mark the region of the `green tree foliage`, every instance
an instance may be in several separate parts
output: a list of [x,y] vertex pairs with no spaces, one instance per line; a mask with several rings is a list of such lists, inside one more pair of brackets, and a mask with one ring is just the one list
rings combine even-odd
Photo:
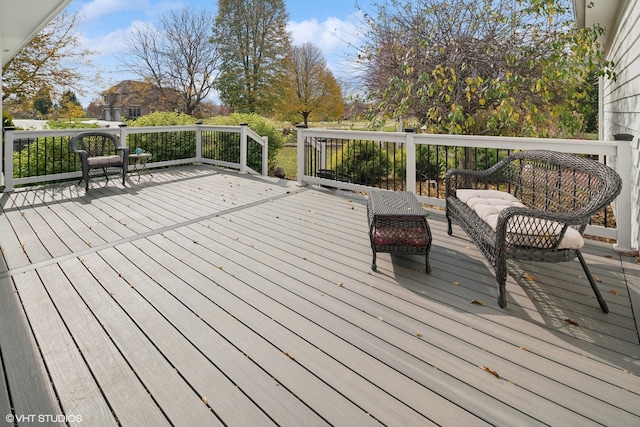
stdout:
[[57,112],[59,117],[70,118],[82,118],[85,114],[83,109],[81,105],[74,92],[68,90],[63,93],[60,99]]
[[583,131],[586,133],[594,133],[598,131],[599,93],[598,95],[599,87],[598,77],[595,72],[591,72],[584,81],[582,86],[576,91],[576,99],[578,100],[576,108],[583,118]]
[[161,16],[159,29],[149,25],[140,25],[134,28],[131,36],[126,40],[127,52],[118,59],[126,69],[140,76],[146,82],[151,82],[159,88],[163,96],[168,98],[166,103],[171,103],[176,90],[181,96],[181,107],[186,114],[192,115],[213,89],[215,85],[220,56],[217,43],[212,43],[212,28],[213,16],[207,11],[186,7],[179,10],[172,10]]
[[286,28],[288,17],[283,0],[219,0],[218,5],[218,13],[215,21],[213,42],[219,46],[222,57],[221,72],[217,86],[221,100],[235,112],[272,114],[282,92],[285,75],[285,58],[290,50],[291,37]]
[[[77,32],[79,18],[77,14],[71,15],[62,12],[48,25],[7,64],[3,67],[2,100],[25,104],[24,109],[30,111],[34,100],[44,89],[59,93],[64,89],[73,88],[80,94],[84,93],[84,88],[80,83],[86,80],[87,67],[91,65],[90,58],[93,52],[82,48],[80,36]],[[79,70],[78,66],[85,66],[84,71]],[[74,67],[69,66],[74,63]]]
[[570,2],[566,0],[452,0],[445,2],[433,0],[390,0],[377,6],[377,14],[366,16],[366,38],[360,61],[364,68],[364,84],[372,102],[371,116],[380,118],[399,117],[413,120],[433,133],[482,134],[525,136],[545,136],[574,134],[582,129],[582,116],[576,113],[578,105],[585,96],[583,83],[590,73],[612,77],[609,63],[604,60],[596,40],[603,30],[598,27],[578,29],[573,25]]
[[50,92],[47,88],[42,88],[39,92],[37,96],[33,102],[35,112],[36,110],[37,117],[47,117],[52,112],[53,108],[53,103]]
[[302,114],[303,123],[307,126],[309,117],[312,113],[317,120],[336,120],[341,118],[344,112],[344,104],[340,87],[332,73],[328,68],[322,51],[312,43],[306,43],[301,46],[293,46],[287,58],[287,77],[288,81],[281,104],[278,109],[280,114],[296,123]]
[[8,111],[3,109],[2,112],[2,126],[3,132],[5,127],[12,127],[14,126],[12,114]]
[[[210,124],[217,125],[228,125],[237,126],[244,123],[248,124],[248,127],[259,135],[268,137],[268,167],[273,168],[275,164],[276,155],[283,146],[284,138],[281,131],[277,129],[275,125],[270,121],[259,115],[246,113],[235,113],[228,116],[219,116],[211,120]],[[260,163],[261,155],[261,151],[259,147],[250,145],[248,155],[248,161],[250,165]],[[237,153],[239,159],[239,145],[232,150]]]

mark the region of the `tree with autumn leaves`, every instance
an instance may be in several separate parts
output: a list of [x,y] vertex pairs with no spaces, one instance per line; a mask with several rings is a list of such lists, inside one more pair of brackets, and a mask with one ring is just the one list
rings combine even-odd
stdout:
[[318,120],[333,120],[340,119],[344,112],[344,103],[340,86],[328,67],[322,51],[312,43],[306,43],[300,46],[293,46],[287,58],[285,91],[278,109],[279,114],[295,123],[302,117],[303,123],[308,126],[308,120],[311,115]]
[[363,85],[368,96],[371,119],[400,118],[431,133],[480,134],[520,136],[560,136],[575,135],[583,129],[581,107],[588,98],[593,75],[613,77],[611,64],[605,61],[597,41],[603,30],[599,26],[579,30],[574,24],[569,0],[450,0],[446,2],[435,0],[389,0],[377,6],[377,14],[365,15],[366,28],[364,42],[359,59],[364,74]]
[[[79,16],[74,14],[61,13],[26,45],[14,58],[3,67],[2,98],[4,103],[30,113],[34,111],[46,111],[43,101],[43,94],[50,98],[72,89],[81,95],[86,89],[80,82],[87,81],[89,76],[84,75],[90,68],[92,51],[82,48],[80,37],[77,31]],[[40,99],[40,103],[37,108],[33,102]],[[82,65],[83,71],[79,70]]]

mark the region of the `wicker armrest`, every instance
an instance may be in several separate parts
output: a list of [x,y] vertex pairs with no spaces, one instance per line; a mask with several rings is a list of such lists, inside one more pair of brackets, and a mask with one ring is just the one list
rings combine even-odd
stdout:
[[501,162],[488,169],[479,171],[458,168],[448,170],[445,175],[445,193],[446,197],[455,195],[455,190],[461,188],[466,188],[477,187],[478,183],[482,183],[486,188],[486,183],[493,178],[498,176],[504,162]]

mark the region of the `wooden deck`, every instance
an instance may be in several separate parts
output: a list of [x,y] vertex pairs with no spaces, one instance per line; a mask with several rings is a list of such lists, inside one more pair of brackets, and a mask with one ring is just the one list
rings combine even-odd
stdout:
[[116,181],[93,181],[88,194],[74,182],[31,188],[1,195],[0,257],[0,414],[18,425],[45,424],[149,426],[364,425],[414,426],[437,425],[600,425],[640,426],[640,347],[635,320],[639,315],[640,272],[635,258],[617,255],[608,243],[590,242],[584,252],[612,312],[602,314],[578,262],[559,264],[510,263],[508,308],[499,309],[494,277],[475,247],[457,227],[449,238],[443,213],[434,210],[429,219],[434,238],[430,259],[433,273],[425,274],[423,257],[378,254],[378,272],[372,272],[364,196],[316,188],[298,188],[291,183],[243,176],[213,168],[192,167],[155,172],[123,187]]

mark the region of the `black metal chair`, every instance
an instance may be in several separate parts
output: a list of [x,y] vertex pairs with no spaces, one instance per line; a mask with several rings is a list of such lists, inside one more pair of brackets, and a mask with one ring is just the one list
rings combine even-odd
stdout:
[[71,150],[79,155],[82,163],[82,177],[78,184],[85,180],[85,188],[88,192],[89,186],[89,179],[91,170],[102,170],[107,180],[109,180],[108,173],[108,169],[120,169],[122,176],[122,182],[125,186],[126,177],[128,170],[128,164],[129,148],[121,146],[116,136],[110,133],[97,131],[82,132],[72,138],[69,143]]

